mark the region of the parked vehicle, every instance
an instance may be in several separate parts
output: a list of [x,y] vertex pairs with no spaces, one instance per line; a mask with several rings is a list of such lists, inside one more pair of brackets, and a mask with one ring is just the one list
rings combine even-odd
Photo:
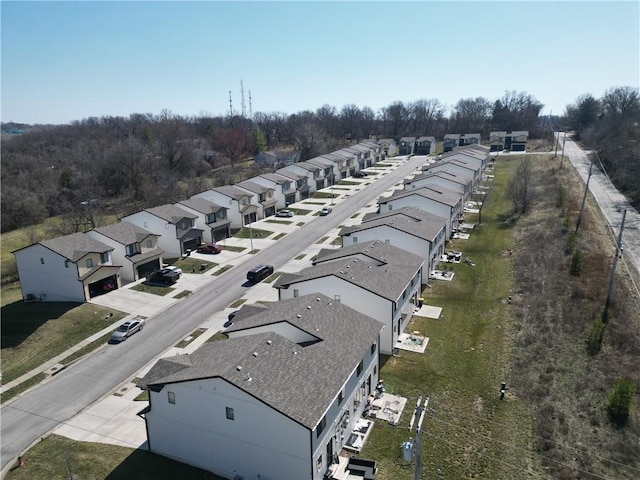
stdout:
[[332,207],[330,206],[326,206],[322,208],[319,213],[320,216],[325,216],[332,212]]
[[168,285],[175,283],[179,279],[181,274],[174,270],[169,268],[163,268],[153,272],[149,277],[148,281],[152,283],[159,283],[163,284]]
[[214,243],[210,243],[212,244],[207,244],[198,246],[196,250],[197,254],[198,253],[219,254],[222,250],[222,246],[218,245]]
[[285,209],[281,210],[276,213],[276,217],[293,217],[294,215],[294,213],[290,210]]
[[132,335],[143,329],[144,325],[144,319],[136,319],[129,321],[125,322],[118,327],[116,331],[112,335],[111,340],[115,342],[120,342],[125,340]]
[[234,310],[228,315],[228,319],[227,322],[225,322],[223,326],[226,328],[230,327],[234,323],[233,321],[235,317],[239,312],[239,310]]
[[166,266],[168,267],[164,267],[164,268],[177,272],[180,276],[183,272],[182,269],[178,267],[174,266]]
[[271,275],[274,271],[274,267],[270,265],[259,265],[248,271],[247,276],[247,280],[252,283],[256,283],[266,278]]
[[359,172],[355,172],[352,176],[356,178],[363,178],[367,176],[367,173],[363,171],[357,171]]

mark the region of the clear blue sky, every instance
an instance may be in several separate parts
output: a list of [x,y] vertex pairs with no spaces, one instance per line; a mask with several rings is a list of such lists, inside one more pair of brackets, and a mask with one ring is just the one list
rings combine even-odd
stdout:
[[505,2],[372,2],[23,2],[1,1],[1,112],[2,120],[29,123],[64,123],[92,116],[158,113],[164,108],[181,115],[226,114],[231,90],[235,111],[241,108],[240,80],[243,84],[248,112],[250,90],[253,112],[316,110],[325,103],[339,108],[348,103],[377,110],[397,100],[408,102],[423,98],[436,98],[451,107],[461,98],[482,96],[493,101],[510,89],[530,93],[545,105],[543,112],[559,114],[583,92],[600,97],[609,87],[627,85],[637,87],[640,80],[640,2],[523,2],[514,0]]

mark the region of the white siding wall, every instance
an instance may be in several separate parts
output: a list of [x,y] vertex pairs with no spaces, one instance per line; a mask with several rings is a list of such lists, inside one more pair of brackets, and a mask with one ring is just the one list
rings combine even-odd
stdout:
[[228,208],[227,214],[229,219],[231,220],[231,228],[238,229],[244,226],[238,203],[236,200],[212,190],[207,190],[194,195],[193,194],[192,198],[196,197],[205,199],[224,207]]
[[329,276],[297,283],[290,285],[288,289],[279,289],[281,299],[294,298],[294,289],[299,291],[299,296],[314,293],[321,293],[331,298],[340,295],[340,302],[383,323],[385,327],[381,335],[381,352],[388,355],[392,354],[393,337],[392,326],[392,302],[359,287],[334,276]]
[[[83,284],[79,280],[77,264],[70,262],[66,263],[69,267],[65,267],[65,258],[40,245],[35,245],[15,252],[16,261],[18,270],[23,298],[30,294],[43,301],[54,302],[86,302]],[[44,265],[40,260],[43,259]]]
[[286,203],[284,195],[282,191],[282,186],[268,179],[263,177],[258,176],[248,179],[252,182],[266,187],[274,189],[273,196],[276,201],[276,208],[279,209],[285,208]]
[[[260,402],[236,387],[220,379],[208,379],[164,386],[161,392],[150,392],[152,410],[146,414],[150,447],[152,451],[207,470],[228,478],[238,475],[248,479],[255,479],[260,475],[261,480],[300,479],[311,478],[311,456],[310,431]],[[234,420],[226,419],[226,407],[233,408]],[[175,404],[168,403],[168,392],[175,393]]]
[[187,212],[198,216],[194,219],[195,221],[195,228],[202,230],[202,241],[205,243],[213,243],[211,228],[206,222],[206,214],[193,209],[181,203],[178,203],[174,205],[184,210]]
[[[374,240],[388,241],[392,245],[403,249],[421,257],[426,260],[430,258],[431,252],[431,245],[429,241],[414,236],[397,230],[387,226],[378,226],[373,228],[355,232],[346,237],[343,237],[345,246],[355,244],[352,238],[357,237],[357,243],[361,243]],[[423,277],[428,278],[430,271],[429,262],[425,262],[423,269]]]
[[147,212],[141,211],[121,219],[139,226],[154,234],[159,235],[158,242],[159,247],[164,250],[167,258],[177,258],[181,256],[180,242],[177,238],[176,227],[166,221]]
[[407,206],[412,206],[441,217],[447,220],[447,237],[450,237],[451,230],[452,208],[444,204],[416,195],[407,195],[409,196],[388,201],[384,204],[381,204],[381,212],[397,210]]
[[103,235],[97,231],[91,230],[86,235],[114,248],[114,249],[111,253],[113,261],[116,265],[122,266],[120,273],[123,283],[129,283],[135,280],[135,270],[132,262],[125,256],[125,246],[118,242],[117,242],[110,238]]
[[307,170],[293,164],[291,165],[287,165],[280,170],[288,171],[299,175],[303,175],[307,177],[307,183],[310,188],[310,192],[316,192],[316,180],[312,171]]

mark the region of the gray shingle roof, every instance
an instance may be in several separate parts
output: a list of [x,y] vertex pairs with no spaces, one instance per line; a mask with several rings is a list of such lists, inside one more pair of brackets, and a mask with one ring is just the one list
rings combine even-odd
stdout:
[[215,213],[221,209],[226,208],[215,203],[200,197],[192,197],[178,203],[187,207],[204,214]]
[[446,170],[441,170],[434,172],[428,170],[423,173],[416,175],[412,178],[408,178],[403,181],[404,185],[410,184],[417,181],[435,177],[446,179],[458,184],[465,185],[472,183],[472,179],[469,177],[464,175],[458,174],[452,171]]
[[422,211],[414,207],[406,207],[409,209],[413,208],[420,211],[419,218],[415,216],[404,215],[403,209],[392,211],[396,215],[376,214],[360,225],[345,227],[340,231],[340,235],[346,235],[383,226],[387,226],[394,229],[428,241],[433,242],[441,231],[446,228],[446,219],[430,213]]
[[274,284],[274,288],[286,288],[295,283],[324,277],[333,276],[358,286],[390,301],[396,301],[414,276],[421,269],[425,259],[392,245],[388,245],[379,240],[375,240],[345,247],[338,249],[324,249],[319,252],[313,266],[296,273],[286,273],[281,275]]
[[262,194],[270,191],[274,191],[274,189],[270,187],[253,182],[249,180],[245,180],[237,183],[237,186],[245,189],[257,194]]
[[40,244],[66,258],[73,262],[76,262],[89,253],[102,253],[115,250],[113,248],[99,241],[94,239],[83,233],[74,233],[69,235],[41,241]]
[[[271,181],[279,185],[281,185],[288,182],[291,182],[291,179],[276,173],[267,173],[265,174],[261,174],[260,177],[262,177]],[[295,164],[300,166],[300,163],[304,163],[305,162],[300,162]]]
[[95,231],[123,245],[128,245],[141,242],[149,236],[159,236],[148,231],[143,228],[126,221],[120,221],[120,222],[106,226],[93,228]]
[[172,224],[176,224],[180,222],[183,218],[188,218],[192,219],[197,218],[197,215],[191,213],[174,205],[167,204],[161,206],[145,209],[145,211],[154,215]]
[[[222,378],[309,429],[316,427],[338,394],[342,386],[365,356],[370,355],[370,347],[378,338],[383,324],[323,295],[314,294],[272,303],[248,311],[240,322],[228,330],[229,339],[205,344],[193,353],[159,360],[142,380],[141,385],[150,386],[216,377]],[[302,346],[275,331],[286,332],[285,325],[293,325],[304,336],[318,340]],[[247,307],[243,307],[238,315],[242,315]]]
[[252,195],[244,190],[241,189],[234,186],[228,185],[217,187],[212,189],[212,190],[222,194],[231,198],[235,200],[240,200],[244,197],[251,197]]
[[434,184],[435,185],[428,185],[418,189],[406,190],[398,190],[388,197],[381,197],[378,201],[379,204],[383,204],[400,198],[404,198],[412,195],[416,195],[436,201],[452,207],[456,206],[461,200],[461,195],[457,193]]

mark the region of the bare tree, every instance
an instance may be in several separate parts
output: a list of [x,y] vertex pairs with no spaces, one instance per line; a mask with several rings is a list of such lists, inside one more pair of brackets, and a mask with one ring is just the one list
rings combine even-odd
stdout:
[[515,211],[522,214],[526,213],[531,201],[531,193],[530,186],[532,170],[531,160],[527,157],[522,160],[515,173],[509,181],[507,185],[506,192],[507,197],[510,198]]

